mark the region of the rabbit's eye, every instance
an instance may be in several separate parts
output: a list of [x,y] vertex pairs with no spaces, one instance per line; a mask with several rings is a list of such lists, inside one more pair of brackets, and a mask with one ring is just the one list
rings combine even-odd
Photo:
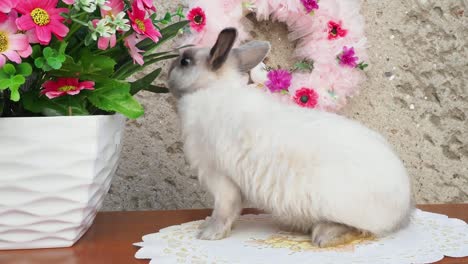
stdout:
[[180,63],[181,63],[182,66],[187,66],[191,64],[191,60],[187,58],[183,58]]

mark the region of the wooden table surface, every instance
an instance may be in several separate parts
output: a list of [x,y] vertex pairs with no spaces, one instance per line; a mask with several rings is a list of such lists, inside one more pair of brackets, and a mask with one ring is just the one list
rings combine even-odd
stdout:
[[[131,244],[141,241],[141,237],[146,234],[153,233],[165,227],[191,221],[202,219],[210,214],[210,210],[178,210],[176,211],[101,212],[100,212],[91,228],[73,247],[56,249],[22,250],[18,250],[0,251],[0,264],[146,264],[150,262],[146,260],[138,260],[133,257],[138,249]],[[418,207],[424,210],[443,214],[468,221],[468,204],[448,204],[446,205],[420,205]],[[437,264],[468,264],[468,258],[445,258]],[[245,213],[254,213],[254,210],[246,210]]]

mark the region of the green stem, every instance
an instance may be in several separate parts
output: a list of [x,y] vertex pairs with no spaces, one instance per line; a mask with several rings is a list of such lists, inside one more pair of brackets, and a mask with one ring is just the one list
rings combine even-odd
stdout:
[[74,115],[73,114],[71,103],[71,100],[69,96],[68,97],[68,105],[69,103],[68,110],[68,115],[70,116]]
[[71,17],[70,18],[72,21],[77,23],[83,26],[88,27],[88,24],[78,19]]
[[80,29],[81,25],[77,24],[74,24],[63,41],[66,42],[72,37],[74,33]]
[[117,39],[117,43],[122,43],[120,42],[124,40],[124,39],[132,34],[132,33],[129,29],[129,31],[124,34],[123,34]]

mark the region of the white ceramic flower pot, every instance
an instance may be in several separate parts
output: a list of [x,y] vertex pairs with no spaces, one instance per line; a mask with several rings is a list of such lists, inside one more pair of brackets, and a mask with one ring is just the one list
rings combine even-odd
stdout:
[[106,116],[58,117],[6,118],[0,118],[0,249],[18,249],[68,247],[73,245],[89,228],[102,204],[103,198],[109,189],[112,177],[116,169],[122,145],[122,137],[125,119],[122,115]]

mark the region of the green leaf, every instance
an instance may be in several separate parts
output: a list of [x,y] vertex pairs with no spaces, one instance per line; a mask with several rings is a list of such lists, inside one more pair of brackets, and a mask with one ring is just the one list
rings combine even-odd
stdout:
[[35,45],[32,47],[33,53],[32,51],[31,57],[34,59],[41,57],[42,53],[41,46],[39,45]]
[[12,83],[11,79],[1,79],[0,82],[0,90],[4,90],[11,86],[12,84]]
[[3,92],[0,92],[0,118],[3,114],[3,113],[5,101],[4,97]]
[[313,62],[314,61],[304,60],[299,62],[298,62],[294,64],[293,71],[303,71],[312,72],[314,67]]
[[0,80],[9,78],[9,77],[1,68],[0,71]]
[[171,13],[167,12],[164,17],[162,21],[159,21],[163,24],[167,24],[171,22],[172,21],[172,17]]
[[145,55],[146,54],[149,54],[155,49],[163,44],[169,40],[177,36],[178,34],[180,29],[184,28],[189,22],[188,20],[184,20],[170,25],[164,28],[160,31],[162,38],[156,43],[155,43],[150,39],[148,38],[140,42],[137,46],[141,49],[146,51]]
[[72,57],[67,55],[64,57],[66,58],[62,65],[61,69],[50,71],[51,75],[55,76],[70,77],[77,77],[79,73],[83,72],[84,70],[81,64],[80,63],[76,63]]
[[8,87],[10,91],[10,100],[17,102],[19,101],[20,97],[19,89],[22,84],[24,84],[25,80],[25,77],[21,75],[15,75],[15,76],[11,78]]
[[64,56],[68,43],[64,41],[62,42],[61,43],[59,47],[59,50],[58,51],[60,55]]
[[46,59],[50,57],[52,57],[56,55],[56,53],[52,48],[48,47],[47,47],[43,50],[43,54]]
[[357,66],[360,70],[365,70],[365,67],[366,69],[369,65],[364,62],[360,62]]
[[51,71],[51,74],[55,76],[74,77],[78,77],[82,80],[86,80],[101,81],[107,80],[109,76],[113,74],[116,61],[107,56],[99,55],[92,54],[88,49],[84,49],[78,57],[81,59],[77,62],[74,61],[73,57],[67,55],[65,60],[61,68],[57,70]]
[[152,85],[151,85],[147,87],[143,89],[143,90],[155,93],[169,93],[169,89],[165,87],[158,86]]
[[19,87],[15,87],[15,88],[10,87],[10,100],[16,102],[18,102],[20,99]]
[[62,64],[63,61],[59,61],[61,60],[57,57],[51,57],[46,59],[47,60],[47,64],[53,69],[57,70],[61,68]]
[[0,90],[4,90],[8,88],[10,91],[10,99],[15,102],[19,101],[20,97],[19,90],[20,86],[25,83],[25,77],[21,75],[16,75],[14,76],[9,78],[1,79],[0,82]]
[[107,111],[113,111],[121,113],[126,116],[130,118],[135,119],[139,117],[144,114],[144,110],[142,106],[131,96],[130,91],[130,84],[109,79],[105,82],[96,84],[96,89],[89,94],[88,98],[91,103],[96,107],[102,110]]
[[115,65],[116,65],[116,61],[109,57],[100,55],[96,55],[92,53],[86,48],[81,54],[80,64],[81,64],[83,70],[81,74],[85,79],[89,79],[94,80],[101,79],[104,77],[108,77],[113,74]]
[[131,83],[131,87],[130,94],[133,95],[137,93],[141,90],[146,88],[150,86],[153,81],[160,75],[162,69],[160,68],[158,68],[144,77],[135,82]]
[[43,95],[41,95],[36,91],[31,91],[24,94],[22,102],[25,109],[34,113],[41,113],[47,116],[63,116],[72,114],[73,115],[90,115],[86,107],[86,103],[85,96],[81,94],[73,96],[68,95],[54,99],[50,99]]
[[38,57],[40,58],[36,58],[34,61],[35,66],[38,68],[43,68],[46,62],[44,58],[42,57]]
[[16,67],[18,74],[25,76],[25,77],[31,75],[32,73],[32,68],[30,64],[28,63],[22,63],[16,66]]
[[145,62],[143,66],[142,66],[135,64],[131,64],[127,69],[125,73],[125,74],[118,75],[119,79],[125,79],[137,72],[142,70],[148,66],[160,61],[178,57],[180,55],[173,54],[172,55],[168,55],[155,58],[150,60],[144,59]]
[[185,16],[183,12],[183,7],[181,6],[180,5],[177,9],[176,15],[180,17],[181,18],[185,18]]
[[16,85],[20,86],[25,83],[25,79],[26,80],[24,76],[20,75],[15,75],[11,80],[14,85]]
[[2,69],[6,74],[10,76],[15,74],[16,73],[16,69],[15,68],[12,64],[8,63],[4,65]]
[[93,41],[92,36],[93,35],[89,34],[87,35],[86,36],[84,41],[85,45],[85,46],[89,46]]

